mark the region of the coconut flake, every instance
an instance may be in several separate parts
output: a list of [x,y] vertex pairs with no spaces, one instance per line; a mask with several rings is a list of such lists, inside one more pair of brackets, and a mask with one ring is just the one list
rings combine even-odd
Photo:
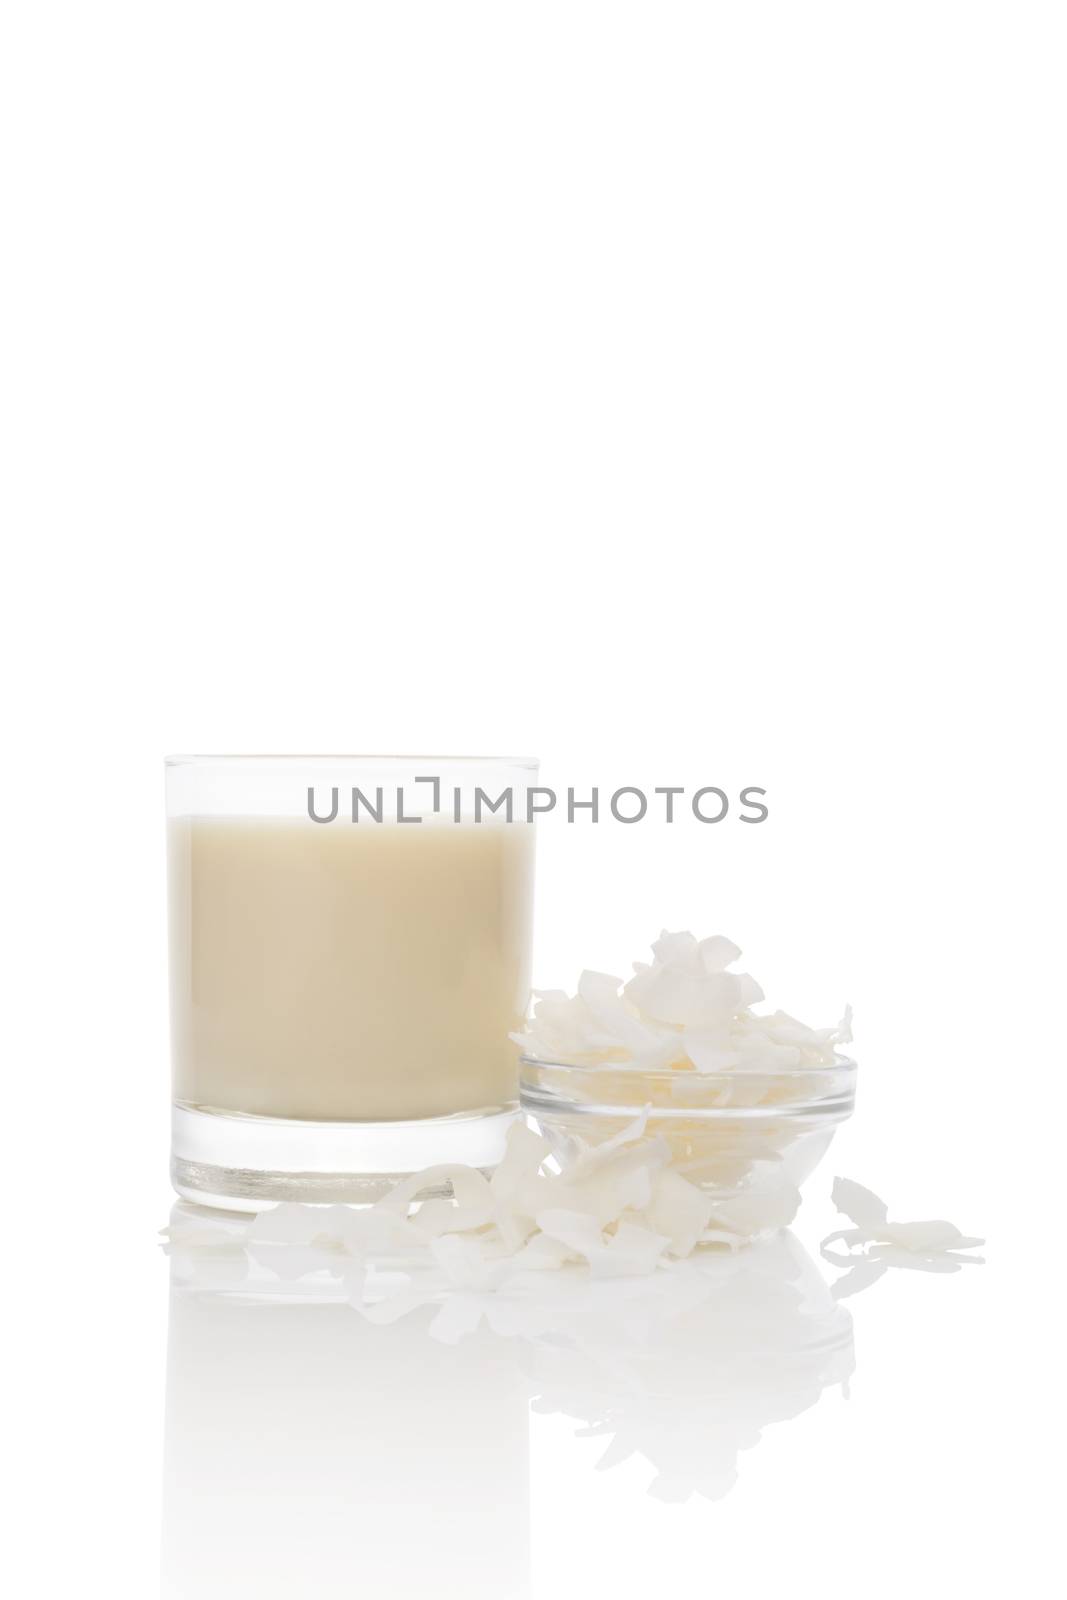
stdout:
[[424,1234],[433,1237],[480,1228],[491,1222],[494,1216],[494,1198],[488,1181],[481,1172],[470,1168],[451,1168],[453,1200],[435,1197],[423,1201],[412,1221],[414,1227]]
[[525,1181],[536,1175],[550,1154],[550,1145],[546,1138],[521,1121],[516,1121],[508,1130],[504,1156],[489,1178],[489,1187],[494,1198],[504,1202],[519,1190]]
[[627,1123],[621,1130],[578,1157],[567,1169],[566,1176],[570,1182],[580,1182],[610,1161],[619,1150],[644,1138],[650,1107],[646,1105],[632,1122]]
[[465,1235],[450,1234],[432,1240],[429,1247],[432,1258],[443,1271],[451,1284],[458,1288],[484,1291],[498,1282],[502,1274],[503,1264],[493,1253],[488,1240],[479,1235]]
[[[680,965],[695,966],[699,958],[700,947],[694,935],[690,932],[671,933],[664,928],[659,938],[652,946],[655,962],[665,965],[676,963]],[[723,965],[730,964],[724,961]]]
[[887,1217],[887,1205],[869,1190],[853,1180],[835,1177],[830,1198],[836,1209],[846,1215],[857,1227],[870,1230],[885,1224]]
[[642,1022],[636,1011],[625,1003],[619,992],[623,981],[611,975],[584,970],[579,979],[578,998],[584,1004],[592,1019],[602,1030],[605,1037],[612,1041],[618,1040],[639,1052],[654,1048],[660,1042],[655,1032]]
[[741,1063],[741,1053],[730,1046],[730,1037],[727,1029],[687,1028],[683,1036],[684,1049],[689,1060],[698,1072],[711,1075],[727,1072]]
[[[851,1265],[851,1256],[841,1257],[828,1248],[835,1243],[845,1244],[849,1251],[867,1251],[859,1260],[874,1260],[884,1267],[897,1266],[936,1271],[952,1271],[967,1263],[977,1263],[981,1259],[954,1253],[983,1245],[984,1238],[964,1235],[953,1223],[938,1219],[912,1222],[890,1222],[886,1204],[871,1191],[851,1180],[838,1177],[834,1181],[831,1197],[836,1208],[853,1223],[853,1227],[834,1231],[822,1241],[822,1255],[836,1264]],[[860,1287],[873,1280],[879,1273],[870,1276]]]
[[800,1204],[799,1189],[785,1181],[767,1186],[760,1185],[713,1204],[710,1219],[713,1226],[738,1236],[742,1239],[787,1227],[793,1221]]
[[274,1245],[309,1245],[330,1233],[332,1227],[336,1227],[339,1219],[338,1214],[347,1211],[345,1207],[307,1205],[291,1202],[282,1202],[273,1208],[256,1214],[247,1228],[248,1243]]
[[465,1183],[473,1169],[459,1164],[451,1164],[430,1167],[399,1182],[383,1199],[376,1202],[375,1208],[405,1215],[412,1203],[420,1197],[442,1189],[454,1189],[454,1182]]
[[516,1269],[545,1270],[556,1269],[579,1259],[579,1253],[564,1241],[542,1232],[538,1232],[525,1242],[512,1259],[511,1266]]
[[721,972],[738,960],[742,953],[741,948],[722,935],[715,935],[700,941],[698,948],[701,961],[706,972],[711,973]]
[[654,1269],[668,1244],[668,1239],[635,1222],[621,1222],[612,1235],[606,1235],[594,1220],[579,1212],[551,1209],[538,1213],[537,1222],[542,1233],[586,1261],[595,1277],[646,1275]]
[[649,1222],[656,1231],[667,1238],[669,1253],[676,1257],[687,1257],[692,1253],[709,1223],[713,1207],[711,1199],[679,1174],[668,1168],[657,1174],[654,1194],[648,1209]]

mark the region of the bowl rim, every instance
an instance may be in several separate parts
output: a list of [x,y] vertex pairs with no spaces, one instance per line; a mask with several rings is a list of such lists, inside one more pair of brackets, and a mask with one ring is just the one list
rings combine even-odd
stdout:
[[[668,1067],[644,1071],[619,1061],[590,1064],[561,1063],[525,1054],[521,1057],[519,1081],[520,1104],[536,1118],[609,1117],[615,1119],[632,1119],[647,1110],[650,1125],[679,1120],[733,1123],[812,1119],[834,1123],[848,1119],[854,1107],[857,1062],[835,1051],[835,1062],[812,1067],[781,1069],[774,1071],[728,1069],[714,1074]],[[771,1086],[805,1080],[796,1098],[783,1101],[709,1104],[704,1100],[694,1101],[693,1092],[727,1088],[739,1080]],[[590,1088],[595,1091],[597,1072],[633,1073],[635,1097],[621,1104],[614,1098],[576,1098],[582,1078],[591,1079]],[[555,1081],[543,1082],[529,1069],[546,1069],[557,1074]],[[654,1101],[653,1091],[670,1086],[671,1094],[667,1101]],[[637,1090],[647,1087],[649,1094],[643,1097]]]
[[625,1060],[614,1058],[593,1062],[562,1061],[525,1052],[520,1052],[520,1067],[548,1068],[578,1074],[611,1071],[634,1074],[645,1078],[652,1083],[669,1082],[685,1079],[713,1082],[738,1078],[762,1078],[775,1079],[806,1078],[845,1073],[854,1074],[859,1071],[856,1059],[835,1051],[833,1062],[785,1068],[727,1068],[710,1074],[697,1068],[687,1069],[670,1066],[647,1069]]

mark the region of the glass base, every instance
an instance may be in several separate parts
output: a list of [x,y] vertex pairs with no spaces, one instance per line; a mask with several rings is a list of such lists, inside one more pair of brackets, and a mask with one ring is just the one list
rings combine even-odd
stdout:
[[203,1206],[239,1211],[258,1211],[283,1200],[307,1203],[372,1203],[413,1173],[435,1165],[460,1164],[491,1172],[503,1155],[508,1131],[521,1114],[515,1105],[399,1122],[315,1122],[251,1116],[206,1110],[177,1103],[173,1106],[171,1180],[178,1195]]

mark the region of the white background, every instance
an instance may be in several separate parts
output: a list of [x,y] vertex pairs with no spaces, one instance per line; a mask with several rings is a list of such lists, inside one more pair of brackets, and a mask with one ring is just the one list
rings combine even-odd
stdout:
[[[18,1310],[9,1316],[25,1594],[157,1592],[167,1270],[153,1243],[169,1202],[161,756],[170,751],[440,750],[540,754],[547,783],[766,787],[767,824],[548,824],[541,835],[536,981],[570,986],[583,964],[622,972],[664,925],[732,935],[773,1001],[823,1025],[852,1000],[862,1078],[857,1115],[810,1186],[797,1231],[810,1247],[830,1227],[829,1178],[840,1170],[876,1187],[901,1217],[945,1216],[988,1238],[988,1265],[945,1278],[896,1273],[853,1302],[858,1367],[847,1407],[836,1396],[764,1435],[725,1501],[660,1506],[634,1462],[594,1477],[597,1449],[559,1417],[533,1419],[529,1570],[535,1600],[672,1587],[752,1593],[1049,1591],[1056,1538],[1046,1489],[1060,1453],[1049,1412],[1059,1253],[1052,1176],[1062,1161],[1062,935],[1058,755],[1065,347],[1064,10],[1054,3],[664,3],[52,3],[8,0],[0,43],[6,736],[6,1187]],[[353,1559],[336,1592],[360,1589],[360,1507],[346,1504]],[[434,1526],[413,1493],[405,1524],[420,1543]],[[252,1594],[252,1564],[226,1579],[228,1595]]]

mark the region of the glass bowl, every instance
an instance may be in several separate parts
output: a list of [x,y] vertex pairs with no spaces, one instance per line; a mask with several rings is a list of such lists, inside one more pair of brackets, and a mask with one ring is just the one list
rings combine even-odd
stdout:
[[754,1236],[788,1224],[796,1210],[799,1189],[824,1156],[837,1126],[852,1114],[857,1063],[837,1053],[829,1065],[760,1071],[734,1070],[713,1074],[675,1068],[646,1071],[621,1061],[579,1065],[523,1056],[520,1067],[520,1097],[523,1108],[536,1120],[563,1166],[620,1132],[647,1108],[647,1136],[666,1140],[672,1167],[714,1199],[742,1232]]

